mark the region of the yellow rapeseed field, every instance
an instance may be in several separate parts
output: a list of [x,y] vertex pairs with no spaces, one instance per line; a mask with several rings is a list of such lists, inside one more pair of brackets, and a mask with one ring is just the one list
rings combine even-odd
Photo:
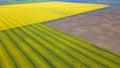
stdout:
[[120,56],[111,52],[108,51],[100,48],[92,44],[86,42],[82,40],[76,38],[72,36],[59,31],[42,23],[43,22],[49,21],[69,16],[87,12],[90,11],[103,8],[108,7],[108,5],[94,4],[73,3],[65,2],[43,2],[41,3],[36,3],[20,4],[8,5],[0,6],[0,68],[120,68]]
[[[34,3],[22,4],[18,4],[8,5],[0,6],[0,30],[8,29],[11,28],[18,27],[26,25],[35,23],[39,23],[43,22],[57,19],[62,18],[64,17],[73,15],[82,13],[98,9],[106,7],[108,7],[108,5],[95,4],[91,4],[77,3],[61,2],[42,2],[40,3]],[[20,24],[16,23],[19,22],[20,22]],[[29,20],[32,22],[27,21]]]

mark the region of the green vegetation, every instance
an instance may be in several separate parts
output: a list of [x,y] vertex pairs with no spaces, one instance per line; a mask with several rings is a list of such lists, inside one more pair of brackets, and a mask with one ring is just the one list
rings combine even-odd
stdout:
[[[92,44],[86,42],[82,40],[76,38],[72,36],[59,31],[55,29],[44,24],[42,24],[43,22],[57,19],[73,15],[91,11],[94,10],[104,8],[109,6],[107,5],[88,4],[76,3],[56,2],[45,2],[43,3],[18,4],[1,6],[0,10],[0,22],[1,20],[0,27],[0,68],[120,68],[120,56],[111,52],[107,51],[96,46]],[[88,8],[88,7],[92,7],[93,8]]]
[[120,68],[120,56],[97,47],[93,45],[78,39],[63,33],[50,27],[43,24],[33,24],[33,25],[16,28],[3,31],[0,32],[0,54],[2,54],[0,59],[2,68],[26,68],[24,67],[29,68],[72,68],[70,67],[77,68],[116,68]]

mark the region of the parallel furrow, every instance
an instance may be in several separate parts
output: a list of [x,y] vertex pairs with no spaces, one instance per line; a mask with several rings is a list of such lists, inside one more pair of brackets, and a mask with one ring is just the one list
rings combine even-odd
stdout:
[[[40,22],[47,21],[63,17],[68,16],[79,13],[78,10],[82,10],[84,9],[85,10],[80,13],[90,11],[98,8],[97,7],[97,6],[93,7],[94,8],[90,10],[82,8],[81,9],[76,6],[77,5],[79,6],[79,4],[74,4],[74,7],[77,7],[72,9],[68,6],[68,8],[61,7],[61,3],[62,5],[66,5],[66,4],[67,3],[62,3],[54,2],[51,4],[50,2],[50,6],[47,6],[50,8],[45,8],[46,6],[47,3],[45,3],[41,4],[45,6],[45,7],[43,7],[39,5],[35,5],[29,4],[29,5],[34,6],[34,7],[39,6],[39,9],[38,8],[32,8],[35,10],[28,11],[28,10],[32,9],[27,5],[23,4],[24,6],[28,6],[27,7],[23,7],[24,10],[29,12],[22,16],[21,14],[16,15],[19,9],[19,12],[20,10],[22,15],[24,11],[18,8],[16,11],[17,11],[15,14],[12,12],[13,8],[7,7],[3,9],[0,10],[0,30],[1,30],[0,33],[0,68],[120,68],[120,55],[115,54],[106,50],[100,48],[96,46],[74,37],[59,31],[55,29],[44,24],[37,23]],[[57,8],[52,6],[52,4],[55,4],[58,3],[58,7]],[[42,17],[38,15],[39,13],[40,11],[42,16]],[[35,11],[35,16],[33,12],[33,14],[30,13]],[[67,5],[70,5],[73,3],[68,3]],[[17,7],[21,7],[20,5],[16,5]],[[107,5],[103,5],[103,7],[107,7]],[[102,4],[101,6],[98,6],[100,8],[102,8]],[[72,11],[67,11],[69,10],[74,10]],[[6,30],[2,30],[2,29],[8,29]],[[39,10],[41,8],[41,11]],[[6,10],[8,9],[9,11]],[[35,23],[37,24],[32,24]]]

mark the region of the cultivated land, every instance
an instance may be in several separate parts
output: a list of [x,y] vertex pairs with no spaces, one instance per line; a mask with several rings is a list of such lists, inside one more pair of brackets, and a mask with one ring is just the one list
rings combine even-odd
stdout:
[[[103,49],[98,47],[95,45],[91,44],[67,34],[66,34],[44,24],[42,22],[53,20],[64,17],[74,15],[80,13],[84,13],[90,11],[107,7],[109,5],[93,4],[71,3],[57,2],[47,2],[45,3],[40,3],[22,4],[18,4],[2,6],[0,8],[0,31],[0,67],[3,68],[90,68],[115,68],[119,68],[120,66],[120,58],[119,54],[116,54]],[[56,4],[58,6],[53,6]],[[92,8],[87,8],[90,7]]]
[[110,51],[115,52],[120,54],[120,8],[119,4],[113,4],[108,8],[107,8],[100,10],[89,12],[84,14],[80,14],[76,16],[70,17],[63,19],[50,22],[46,23],[47,25],[57,28],[57,29],[69,34],[76,36],[76,37],[90,42],[96,44],[96,45],[106,49]]

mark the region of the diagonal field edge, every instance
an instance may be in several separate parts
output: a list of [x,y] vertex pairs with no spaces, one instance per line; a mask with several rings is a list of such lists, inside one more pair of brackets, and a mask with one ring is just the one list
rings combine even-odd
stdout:
[[[28,24],[28,22],[32,22],[33,18],[29,17],[31,18],[27,17],[30,18],[25,20],[28,21],[23,23],[26,24],[28,25],[23,25],[21,26],[23,27],[15,27],[17,24],[21,24],[21,19],[15,20],[17,21],[12,22],[15,19],[9,20],[11,19],[7,19],[5,20],[11,22],[9,23],[11,24],[7,23],[7,26],[8,24],[12,26],[15,25],[14,27],[15,28],[0,31],[0,59],[1,65],[0,63],[1,68],[20,68],[18,67],[25,68],[89,68],[87,67],[94,68],[102,68],[106,67],[111,68],[119,68],[120,66],[120,55],[115,54],[106,50],[102,49],[91,44],[76,38],[72,37],[72,36],[59,31],[53,28],[46,25],[40,23]],[[5,23],[7,22],[3,22]]]

